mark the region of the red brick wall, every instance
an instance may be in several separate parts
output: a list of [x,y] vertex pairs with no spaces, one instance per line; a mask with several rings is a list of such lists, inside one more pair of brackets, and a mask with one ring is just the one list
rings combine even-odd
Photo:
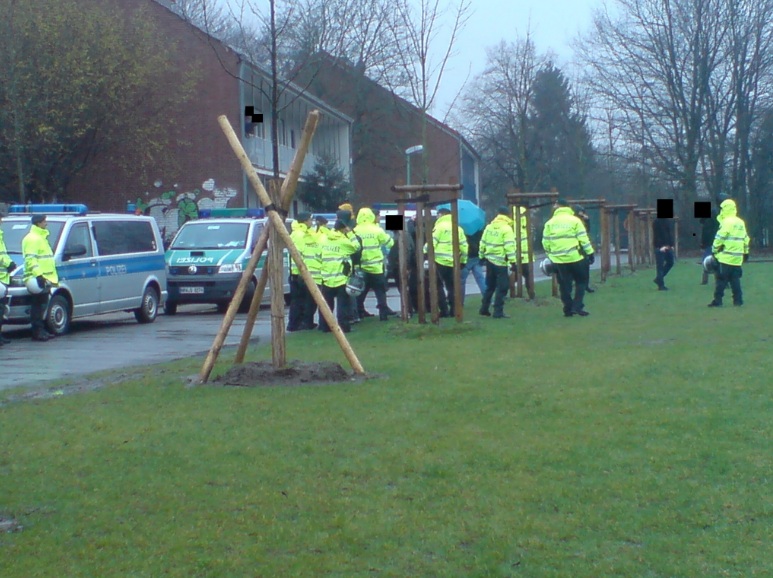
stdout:
[[[153,0],[120,0],[127,11],[142,5],[154,19],[164,38],[169,39],[170,55],[180,73],[193,69],[198,76],[192,99],[171,113],[175,119],[174,128],[166,137],[165,154],[176,156],[177,171],[150,171],[144,175],[137,169],[121,169],[114,159],[120,158],[127,164],[136,165],[132,160],[143,154],[142,150],[116,150],[97,159],[72,181],[68,189],[68,201],[86,202],[91,209],[103,211],[124,211],[128,200],[135,201],[138,197],[149,200],[166,191],[174,190],[180,193],[198,190],[205,196],[213,196],[201,187],[204,182],[212,178],[217,189],[234,189],[238,192],[228,206],[241,206],[243,185],[241,169],[217,122],[217,115],[226,114],[235,130],[240,134],[241,112],[239,108],[238,81],[226,72],[215,54],[216,48],[223,63],[233,75],[237,74],[237,56],[213,41],[208,43],[205,35]],[[168,78],[167,90],[173,94],[179,81],[175,74]],[[142,113],[132,117],[131,122],[142,122]],[[162,182],[160,187],[153,186],[156,181]]]
[[[395,197],[390,187],[406,179],[406,166],[405,149],[422,143],[421,116],[420,112],[375,83],[360,76],[350,69],[326,63],[311,65],[302,74],[315,75],[309,91],[354,119],[352,150],[353,164],[354,200],[356,207],[378,202],[393,202]],[[428,181],[432,183],[448,183],[451,176],[460,182],[460,164],[459,143],[456,137],[442,130],[436,124],[428,123],[426,153],[429,165]],[[421,183],[423,154],[414,154],[411,160],[412,183]],[[358,117],[360,111],[366,112]]]

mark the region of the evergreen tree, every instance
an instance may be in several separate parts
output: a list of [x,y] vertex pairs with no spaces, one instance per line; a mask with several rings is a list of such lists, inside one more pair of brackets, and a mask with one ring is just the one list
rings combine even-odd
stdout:
[[313,172],[304,175],[304,182],[299,183],[299,197],[312,211],[327,212],[335,211],[338,206],[347,200],[351,190],[351,185],[344,172],[338,165],[336,159],[331,155],[321,154],[315,164]]

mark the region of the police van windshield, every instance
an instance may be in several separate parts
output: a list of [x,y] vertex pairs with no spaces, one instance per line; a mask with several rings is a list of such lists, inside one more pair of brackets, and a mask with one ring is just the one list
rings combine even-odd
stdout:
[[204,250],[231,249],[242,249],[246,247],[249,228],[248,223],[214,223],[202,222],[200,223],[190,223],[181,228],[170,247],[173,250],[196,249]]
[[[22,254],[22,241],[31,228],[31,220],[12,220],[6,217],[2,223],[1,227],[3,232],[5,244],[9,254]],[[49,231],[48,242],[54,251],[64,224],[63,222],[59,222],[48,219],[48,225],[47,230]]]

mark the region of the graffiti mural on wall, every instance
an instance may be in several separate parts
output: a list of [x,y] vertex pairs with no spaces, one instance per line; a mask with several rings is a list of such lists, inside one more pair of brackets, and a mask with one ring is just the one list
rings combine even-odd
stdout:
[[[164,239],[168,244],[177,231],[186,221],[198,218],[200,209],[226,208],[230,199],[235,197],[238,193],[236,189],[225,187],[221,188],[217,187],[214,179],[210,178],[202,183],[201,188],[192,191],[180,192],[176,183],[167,191],[159,193],[146,191],[143,198],[139,197],[134,205],[136,214],[150,215],[156,219]],[[163,189],[163,181],[158,180],[153,184],[159,191]]]

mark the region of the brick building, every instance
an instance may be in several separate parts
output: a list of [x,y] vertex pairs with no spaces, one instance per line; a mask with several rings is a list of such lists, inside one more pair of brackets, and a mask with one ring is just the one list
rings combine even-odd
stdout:
[[[225,114],[241,139],[254,167],[263,178],[273,174],[270,135],[271,103],[263,95],[271,83],[270,73],[175,14],[165,0],[121,0],[122,7],[129,11],[144,8],[169,42],[171,58],[179,75],[188,70],[195,70],[196,80],[193,98],[173,113],[178,119],[166,136],[169,155],[176,155],[176,171],[145,174],[131,168],[133,155],[142,155],[142,150],[114,150],[86,168],[73,179],[67,191],[69,200],[86,203],[94,211],[124,211],[129,203],[156,217],[166,236],[170,236],[178,227],[177,202],[186,197],[194,199],[200,208],[258,206],[258,200],[220,128],[216,117]],[[280,103],[279,130],[280,175],[285,176],[300,138],[309,110],[320,109],[322,116],[302,171],[311,171],[317,156],[323,152],[332,154],[346,174],[350,174],[351,118],[291,85],[284,92]],[[246,106],[253,106],[255,113],[263,113],[263,124],[250,124],[243,114]],[[179,77],[169,77],[168,90],[173,92]],[[133,122],[142,122],[142,113],[135,114]]]
[[[419,109],[367,77],[355,67],[342,60],[323,53],[308,62],[300,72],[298,83],[308,84],[307,91],[353,118],[352,141],[352,182],[354,189],[353,203],[360,206],[393,201],[394,195],[389,188],[400,180],[407,181],[408,148],[422,144],[422,115]],[[422,152],[411,154],[411,182],[416,183],[423,180],[423,155],[427,155],[428,167],[428,183],[447,183],[451,177],[464,185],[463,198],[479,202],[479,155],[460,133],[429,115],[426,147]]]

